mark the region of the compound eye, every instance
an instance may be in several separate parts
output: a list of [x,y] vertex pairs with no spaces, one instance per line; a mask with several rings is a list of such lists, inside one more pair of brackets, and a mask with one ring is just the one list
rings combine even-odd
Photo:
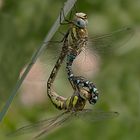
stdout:
[[80,27],[81,28],[85,28],[87,25],[87,21],[84,20],[80,18],[78,18],[75,22],[76,26]]

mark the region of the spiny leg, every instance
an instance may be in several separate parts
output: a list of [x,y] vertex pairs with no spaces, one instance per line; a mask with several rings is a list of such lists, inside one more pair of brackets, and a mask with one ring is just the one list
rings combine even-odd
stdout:
[[[60,24],[62,25],[66,25],[71,23],[71,21],[67,19],[66,18],[64,11],[63,7],[62,9],[61,7],[60,16]],[[65,22],[62,22],[63,20],[64,19]],[[62,18],[63,15],[63,19]]]

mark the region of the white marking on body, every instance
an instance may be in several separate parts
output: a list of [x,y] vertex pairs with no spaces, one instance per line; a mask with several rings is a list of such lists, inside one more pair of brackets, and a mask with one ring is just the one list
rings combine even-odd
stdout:
[[93,89],[95,93],[97,90],[97,88],[96,88]]
[[77,80],[77,83],[81,82],[79,81],[81,80]]
[[69,77],[73,77],[73,73],[72,75],[71,73]]
[[84,87],[84,83],[81,83],[81,86]]
[[97,100],[98,98],[96,95],[93,99]]

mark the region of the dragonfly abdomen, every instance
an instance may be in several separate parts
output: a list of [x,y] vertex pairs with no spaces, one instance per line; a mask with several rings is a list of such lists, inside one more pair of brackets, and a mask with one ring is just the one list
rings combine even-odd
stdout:
[[81,76],[74,76],[72,69],[72,64],[77,55],[72,52],[73,53],[68,53],[67,58],[67,64],[66,68],[68,76],[68,78],[74,90],[78,90],[80,95],[83,99],[88,100],[90,104],[95,104],[97,102],[98,98],[98,91],[96,87],[93,83],[94,82],[89,81],[85,78]]
[[51,73],[47,82],[47,93],[51,101],[54,105],[56,108],[60,109],[64,109],[64,104],[66,100],[66,98],[63,98],[65,97],[59,95],[54,91],[53,87],[53,83],[60,68],[62,63],[63,63],[63,62],[68,50],[68,44],[67,46],[68,42],[67,38],[68,34],[69,33],[67,33],[64,39],[64,41],[63,45],[62,50],[58,59]]

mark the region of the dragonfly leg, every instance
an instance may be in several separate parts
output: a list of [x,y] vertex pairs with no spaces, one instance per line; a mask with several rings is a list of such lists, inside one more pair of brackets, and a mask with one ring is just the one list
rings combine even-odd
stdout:
[[[66,18],[64,11],[64,9],[62,7],[60,13],[60,17],[59,21],[61,25],[66,25],[71,23],[71,21],[67,19]],[[64,19],[65,22],[62,22],[63,20]],[[62,17],[63,15],[63,18]]]

